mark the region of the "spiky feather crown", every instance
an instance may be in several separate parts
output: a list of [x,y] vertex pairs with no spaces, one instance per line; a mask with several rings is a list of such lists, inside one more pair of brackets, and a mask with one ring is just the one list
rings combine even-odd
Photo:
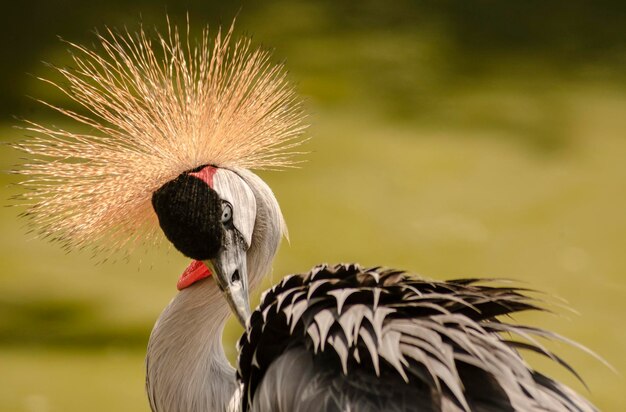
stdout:
[[42,79],[56,87],[90,114],[86,115],[42,102],[71,119],[86,126],[89,132],[74,132],[27,121],[27,130],[35,136],[15,146],[29,155],[30,161],[16,172],[30,177],[21,183],[27,190],[20,198],[29,205],[27,213],[42,235],[61,242],[68,248],[80,248],[106,239],[107,248],[117,249],[133,240],[150,238],[157,226],[150,202],[152,192],[184,171],[208,164],[225,167],[262,168],[278,168],[293,165],[293,148],[299,144],[305,127],[302,108],[281,64],[272,64],[269,51],[253,48],[248,37],[233,41],[233,26],[225,33],[220,29],[212,39],[207,26],[199,39],[191,42],[188,23],[186,35],[181,36],[178,29],[168,23],[167,37],[159,34],[151,39],[142,28],[138,33],[106,31],[98,36],[98,50],[70,43],[75,69],[56,68],[63,78],[63,83]]

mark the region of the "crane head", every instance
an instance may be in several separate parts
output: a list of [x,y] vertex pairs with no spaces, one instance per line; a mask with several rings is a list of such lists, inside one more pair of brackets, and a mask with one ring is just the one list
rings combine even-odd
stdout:
[[217,284],[240,322],[244,325],[250,313],[248,289],[247,253],[251,246],[256,217],[256,202],[254,194],[246,182],[232,170],[210,166],[202,166],[193,170],[184,172],[174,179],[166,183],[152,194],[152,205],[158,217],[160,226],[168,240],[184,255],[204,264],[208,269],[195,262],[196,269],[186,282],[179,282],[179,289],[183,289],[212,274]]
[[279,208],[269,187],[249,170],[278,169],[296,164],[293,149],[300,145],[305,128],[303,107],[281,64],[273,63],[270,52],[254,46],[249,38],[234,39],[234,26],[211,35],[207,26],[198,39],[189,35],[191,27],[182,30],[168,25],[167,34],[105,30],[92,48],[69,43],[75,68],[58,67],[61,81],[43,80],[61,90],[84,110],[78,111],[43,103],[75,122],[87,127],[88,133],[26,121],[25,129],[35,136],[15,145],[29,159],[15,172],[27,176],[21,184],[25,190],[17,199],[29,209],[25,213],[41,236],[62,244],[67,250],[92,248],[98,254],[111,254],[128,246],[131,252],[138,243],[154,245],[155,223],[151,202],[166,236],[182,253],[201,263],[178,286],[183,289],[212,273],[241,322],[248,316],[248,281],[252,288],[268,270],[285,228]]

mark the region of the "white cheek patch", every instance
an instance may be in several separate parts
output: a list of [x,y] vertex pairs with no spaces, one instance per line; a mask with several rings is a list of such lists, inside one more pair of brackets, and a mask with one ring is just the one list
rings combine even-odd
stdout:
[[234,172],[226,169],[218,169],[213,177],[213,188],[222,199],[229,202],[233,208],[233,224],[243,237],[249,247],[251,244],[256,217],[256,200],[252,191],[244,180]]

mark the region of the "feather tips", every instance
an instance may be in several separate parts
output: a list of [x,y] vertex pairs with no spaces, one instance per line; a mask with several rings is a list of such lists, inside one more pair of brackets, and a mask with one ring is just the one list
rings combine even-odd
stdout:
[[212,39],[206,27],[198,40],[192,41],[187,34],[181,36],[177,28],[169,25],[167,34],[150,37],[143,29],[136,34],[115,32],[109,29],[98,35],[98,47],[93,49],[69,42],[74,69],[56,68],[63,79],[62,83],[41,79],[56,87],[82,108],[81,113],[41,102],[82,126],[82,131],[72,131],[27,121],[25,129],[34,136],[14,146],[28,155],[29,161],[15,172],[28,177],[21,185],[27,190],[18,199],[29,207],[25,215],[31,217],[42,235],[63,243],[69,248],[85,246],[107,237],[107,247],[114,249],[155,232],[155,217],[150,205],[151,192],[184,171],[208,164],[225,167],[257,168],[280,168],[295,165],[293,148],[302,142],[301,136],[305,128],[302,106],[286,76],[283,65],[272,63],[269,51],[253,48],[249,38],[233,39],[233,26],[227,31],[218,30]]

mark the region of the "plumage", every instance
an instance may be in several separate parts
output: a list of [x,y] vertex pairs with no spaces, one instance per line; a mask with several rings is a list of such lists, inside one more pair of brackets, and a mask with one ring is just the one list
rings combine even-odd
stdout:
[[379,410],[394,411],[505,411],[594,411],[594,406],[568,388],[540,374],[529,367],[518,352],[519,348],[532,350],[550,357],[555,356],[532,341],[524,341],[530,334],[559,339],[555,333],[504,322],[500,317],[526,310],[541,310],[539,303],[518,288],[488,285],[486,281],[464,280],[443,282],[426,280],[396,271],[350,265],[320,265],[307,274],[289,276],[263,295],[261,303],[251,316],[247,330],[239,341],[238,376],[243,383],[243,409],[255,411],[375,411]]
[[[596,409],[577,393],[530,368],[521,355],[522,349],[541,353],[572,369],[538,343],[535,337],[561,339],[556,334],[537,328],[509,323],[501,318],[524,310],[541,310],[541,305],[524,290],[473,279],[430,281],[393,270],[361,267],[355,264],[317,267],[307,274],[287,276],[264,294],[261,305],[250,315],[248,294],[268,272],[286,228],[279,205],[270,187],[249,169],[292,166],[293,148],[301,142],[304,114],[281,65],[273,65],[267,52],[251,48],[249,39],[232,41],[232,28],[211,40],[206,29],[197,44],[181,38],[176,28],[151,40],[143,30],[136,35],[108,31],[99,37],[100,51],[73,44],[75,69],[58,69],[68,85],[54,85],[89,112],[88,116],[57,107],[52,108],[93,130],[93,135],[30,123],[27,129],[37,135],[18,146],[32,159],[17,172],[29,177],[22,200],[30,205],[27,212],[41,233],[71,249],[92,245],[114,249],[139,239],[143,240],[159,226],[175,247],[192,260],[193,275],[178,283],[180,290],[160,316],[150,336],[146,359],[146,391],[153,412],[290,411],[567,411],[588,412]],[[228,363],[220,340],[230,309],[247,328],[240,341],[237,371]]]

